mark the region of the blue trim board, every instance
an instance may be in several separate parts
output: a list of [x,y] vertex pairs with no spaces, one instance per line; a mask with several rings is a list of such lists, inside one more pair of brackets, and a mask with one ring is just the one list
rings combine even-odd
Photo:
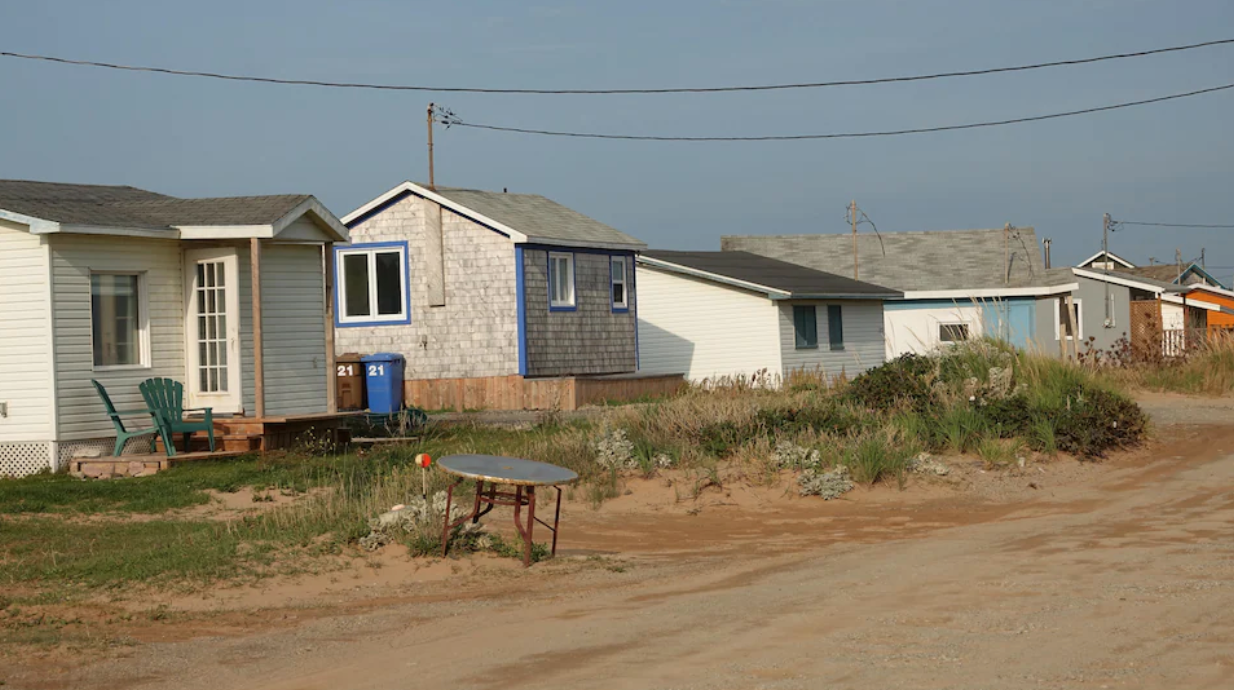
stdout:
[[[546,251],[547,287],[547,293],[549,312],[575,312],[578,308],[579,297],[577,289],[577,265],[574,251],[557,249]],[[569,306],[552,306],[552,299],[553,277],[552,262],[553,254],[569,254],[571,258],[571,268],[572,288],[574,303]]]
[[[346,245],[337,245],[333,246],[334,256],[334,288],[332,298],[334,302],[334,323],[336,328],[370,327],[374,326],[405,325],[412,323],[412,310],[410,286],[410,259],[407,241],[390,241],[388,242],[362,243]],[[404,272],[403,278],[404,288],[404,303],[406,307],[406,317],[402,319],[359,322],[341,322],[342,300],[341,292],[343,288],[342,271],[342,264],[340,260],[340,253],[356,250],[375,249],[382,248],[399,248],[402,253]]]
[[516,278],[517,326],[519,375],[526,376],[528,371],[527,329],[524,255],[522,246],[515,245]]

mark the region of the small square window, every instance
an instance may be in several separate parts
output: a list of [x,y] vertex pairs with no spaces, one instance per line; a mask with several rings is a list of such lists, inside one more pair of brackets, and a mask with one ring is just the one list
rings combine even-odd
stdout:
[[574,255],[570,253],[560,253],[554,252],[549,254],[549,278],[550,308],[569,310],[576,306],[575,291]]
[[796,349],[817,349],[818,343],[816,307],[795,305],[793,309],[793,314]]
[[628,299],[626,266],[627,262],[625,257],[612,257],[610,262],[611,270],[612,302],[613,309],[618,311],[628,309],[629,304]]
[[952,343],[966,341],[969,339],[969,328],[968,324],[939,324],[939,340],[943,343]]

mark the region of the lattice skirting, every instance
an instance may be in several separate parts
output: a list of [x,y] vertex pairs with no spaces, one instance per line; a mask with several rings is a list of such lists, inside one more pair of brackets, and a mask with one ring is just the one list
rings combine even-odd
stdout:
[[[58,447],[58,467],[67,467],[69,462],[76,457],[110,457],[114,449],[115,437],[109,438],[100,438],[59,442]],[[133,454],[142,455],[154,453],[155,434],[129,439],[121,454]]]
[[0,476],[13,476],[18,477],[36,473],[42,471],[52,469],[50,443],[44,442],[35,442],[0,443]]

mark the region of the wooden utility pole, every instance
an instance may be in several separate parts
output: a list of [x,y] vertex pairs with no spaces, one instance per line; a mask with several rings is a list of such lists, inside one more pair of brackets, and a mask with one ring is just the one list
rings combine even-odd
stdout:
[[433,127],[435,104],[429,103],[427,110],[427,136],[428,158],[428,183],[429,189],[435,191],[434,160]]
[[[1106,212],[1103,216],[1103,236],[1102,245],[1104,273],[1108,275],[1109,271],[1112,266],[1112,260],[1109,253],[1108,246],[1108,239],[1111,223],[1111,216]],[[1104,287],[1104,309],[1105,319],[1103,325],[1108,329],[1111,325],[1112,318],[1110,284],[1108,280],[1103,281]]]
[[857,227],[857,206],[855,200],[851,200],[849,210],[852,232],[852,240],[854,267],[854,280],[859,279],[858,258]]
[[1178,274],[1180,277],[1182,273],[1182,267],[1181,250],[1178,248],[1176,248],[1176,262]]

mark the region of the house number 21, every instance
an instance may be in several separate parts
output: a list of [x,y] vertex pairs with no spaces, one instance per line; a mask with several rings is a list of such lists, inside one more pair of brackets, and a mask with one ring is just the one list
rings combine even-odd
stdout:
[[384,364],[370,364],[368,367],[367,376],[384,376]]

